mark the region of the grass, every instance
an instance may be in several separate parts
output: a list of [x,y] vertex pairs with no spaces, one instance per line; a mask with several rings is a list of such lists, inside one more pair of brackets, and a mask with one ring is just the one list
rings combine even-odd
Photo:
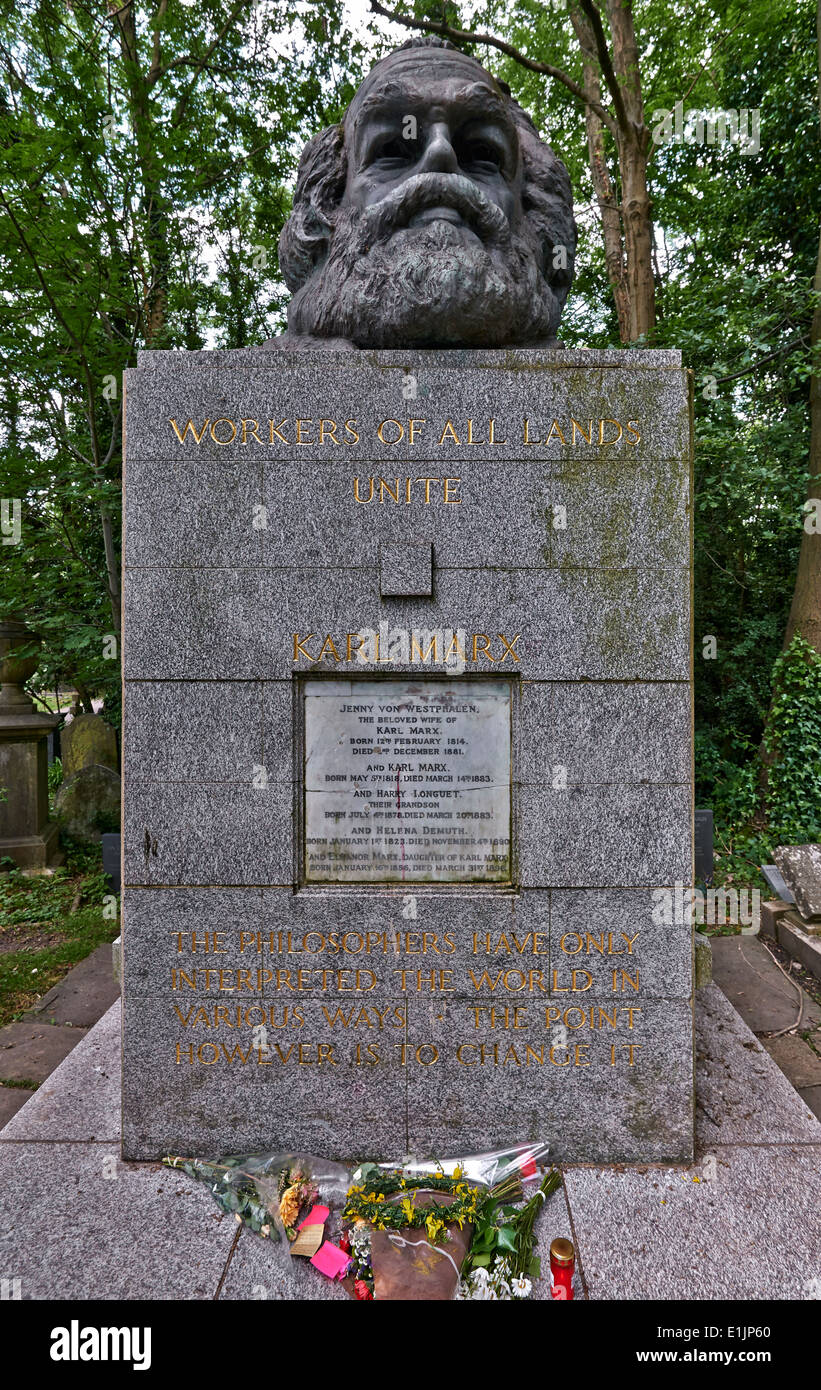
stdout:
[[103,915],[108,886],[102,872],[101,847],[88,848],[67,842],[65,866],[50,876],[25,877],[21,872],[0,863],[0,895],[0,1026],[19,1018],[73,967],[100,945],[113,941],[119,933],[119,904],[116,919]]

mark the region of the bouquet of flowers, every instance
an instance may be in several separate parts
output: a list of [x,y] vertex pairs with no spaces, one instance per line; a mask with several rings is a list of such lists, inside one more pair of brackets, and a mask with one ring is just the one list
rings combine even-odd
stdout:
[[364,1163],[354,1170],[312,1155],[272,1153],[200,1159],[169,1156],[162,1161],[207,1184],[221,1209],[261,1237],[278,1242],[283,1254],[306,1257],[325,1276],[343,1279],[353,1297],[363,1300],[515,1299],[527,1297],[539,1270],[533,1256],[533,1227],[546,1198],[559,1182],[559,1174],[550,1169],[528,1201],[524,1201],[526,1186],[542,1176],[550,1151],[546,1144],[521,1144],[512,1148],[448,1161],[411,1161],[388,1164]]

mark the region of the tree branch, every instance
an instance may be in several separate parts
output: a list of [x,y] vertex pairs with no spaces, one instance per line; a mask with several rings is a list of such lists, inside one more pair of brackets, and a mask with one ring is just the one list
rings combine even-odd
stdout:
[[621,88],[614,70],[603,27],[600,12],[592,0],[578,0],[588,21],[594,38],[598,60],[604,78],[611,95],[618,125],[625,133],[629,133],[630,125],[624,103]]
[[441,22],[417,18],[392,11],[377,0],[369,0],[372,11],[387,19],[409,28],[432,33],[456,42],[468,42],[494,47],[528,70],[545,75],[563,84],[582,105],[593,110],[614,136],[618,136],[619,126],[610,112],[598,103],[592,102],[586,95],[583,88],[566,73],[550,64],[530,58],[512,45],[492,34],[458,29]]

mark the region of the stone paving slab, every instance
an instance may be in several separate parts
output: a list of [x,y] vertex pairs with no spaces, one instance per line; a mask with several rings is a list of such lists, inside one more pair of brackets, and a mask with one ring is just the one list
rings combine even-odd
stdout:
[[810,1299],[821,1268],[821,1225],[818,1220],[817,1195],[821,1145],[745,1149],[734,1147],[717,1151],[714,1178],[707,1179],[703,1165],[689,1170],[567,1170],[565,1180],[587,1287],[591,1299],[743,1300]]
[[94,1143],[0,1142],[0,1247],[3,1277],[20,1278],[22,1299],[213,1299],[236,1236],[236,1225],[220,1213],[206,1189],[177,1172],[150,1165],[122,1165],[115,1145]]
[[67,1026],[57,1026],[30,1019],[26,1019],[0,1027],[0,1079],[42,1082],[59,1065],[88,1030]]
[[[797,990],[786,978],[765,946],[754,936],[712,937],[713,967],[713,982],[719,986],[746,1023],[758,1033],[774,1032],[794,1025],[797,1019],[799,998]],[[806,996],[802,1027],[813,1027],[821,1020],[821,1009]]]
[[28,1015],[55,1024],[70,1024],[76,1027],[92,1027],[120,996],[119,982],[113,976],[111,944],[102,944],[69,971],[67,975],[45,994]]
[[768,1054],[797,1090],[821,1085],[821,1057],[799,1036],[788,1034],[781,1037],[762,1040],[762,1045]]
[[715,983],[698,990],[696,1014],[696,1151],[728,1144],[748,1145],[793,1142],[821,1143],[821,1126]]
[[1,1140],[104,1141],[118,1146],[120,1133],[120,1039],[121,1007],[119,998],[94,1028],[82,1037],[78,1044],[40,1086],[36,1092],[22,1092],[28,1102],[9,1122],[0,1134]]
[[814,1086],[799,1088],[798,1093],[803,1101],[817,1118],[821,1121],[821,1085],[814,1085]]
[[8,1087],[0,1086],[0,1129],[2,1129],[9,1121],[27,1102],[33,1096],[34,1092],[20,1087]]

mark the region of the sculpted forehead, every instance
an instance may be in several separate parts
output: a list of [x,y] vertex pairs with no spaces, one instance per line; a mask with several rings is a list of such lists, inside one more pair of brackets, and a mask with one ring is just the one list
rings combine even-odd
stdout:
[[354,131],[371,111],[391,106],[398,110],[404,100],[408,112],[418,113],[419,106],[430,106],[436,101],[464,101],[476,106],[476,113],[495,117],[506,123],[510,121],[507,100],[491,75],[475,60],[455,51],[439,49],[409,49],[392,54],[374,67],[358,89],[345,117],[346,130]]

